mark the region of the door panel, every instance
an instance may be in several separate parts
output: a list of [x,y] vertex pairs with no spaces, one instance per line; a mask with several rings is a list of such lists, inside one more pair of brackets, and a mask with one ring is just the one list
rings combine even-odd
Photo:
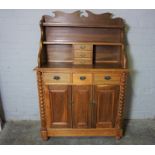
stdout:
[[119,86],[115,85],[111,86],[103,85],[96,85],[94,89],[94,102],[95,100],[94,115],[97,117],[94,117],[94,126],[97,128],[113,128],[115,126],[116,116],[118,105],[119,90]]
[[46,96],[47,102],[46,110],[47,112],[47,126],[51,128],[65,128],[72,127],[71,118],[71,86],[59,85],[52,85],[50,86],[46,86],[45,93],[47,97]]
[[90,126],[91,121],[90,118],[90,105],[92,97],[92,86],[82,85],[80,86],[77,85],[73,86],[73,107],[72,105],[73,109],[73,127],[76,128],[89,128]]

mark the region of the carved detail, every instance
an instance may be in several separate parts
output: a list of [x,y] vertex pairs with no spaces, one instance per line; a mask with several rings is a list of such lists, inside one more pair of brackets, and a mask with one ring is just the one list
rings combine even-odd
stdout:
[[123,24],[123,19],[119,18],[111,18],[114,16],[110,13],[99,14],[95,14],[90,11],[86,10],[87,15],[88,13],[88,17],[86,17],[86,19],[91,21],[94,22],[97,20],[98,22],[103,23],[101,22],[106,22],[108,24],[122,24],[123,26],[124,22]]
[[120,129],[122,128],[123,113],[124,111],[125,95],[126,87],[127,76],[128,76],[127,72],[123,72],[121,78],[120,90],[119,101],[119,105],[118,109],[117,118],[116,127]]
[[[62,11],[55,11],[53,12],[54,16],[54,18],[65,17],[63,18],[68,18],[69,17],[75,19],[73,18],[77,18],[80,17],[82,12],[79,10],[77,11],[76,11],[72,13],[66,13]],[[50,17],[50,16],[49,15],[49,17]]]
[[46,124],[45,109],[44,97],[43,88],[42,73],[43,72],[37,71],[37,75],[38,89],[39,97],[40,109],[41,123],[41,131],[45,131],[46,129]]
[[[107,27],[111,26],[124,27],[124,23],[122,18],[111,18],[114,16],[110,13],[99,14],[95,14],[90,11],[87,10],[85,11],[86,12],[78,11],[71,13],[65,13],[61,11],[57,11],[53,12],[53,15],[55,16],[44,15],[43,17],[46,23],[64,24],[65,23],[71,25],[81,24],[86,26],[87,25],[91,26],[92,25],[98,25]],[[85,16],[85,12],[87,14],[87,16]]]

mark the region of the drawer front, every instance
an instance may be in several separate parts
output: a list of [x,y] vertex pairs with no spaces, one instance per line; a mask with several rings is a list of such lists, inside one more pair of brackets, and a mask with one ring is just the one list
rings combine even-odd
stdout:
[[60,83],[61,84],[65,83],[63,84],[67,84],[71,83],[71,78],[72,80],[71,75],[72,74],[66,73],[45,73],[44,72],[43,77],[44,82],[48,84],[48,83],[51,84],[49,83],[53,84],[51,83],[58,84]]
[[74,64],[92,64],[92,59],[90,58],[74,58]]
[[92,58],[92,51],[81,51],[77,50],[75,51],[74,52],[74,57],[77,58]]
[[86,84],[84,85],[88,84],[92,84],[92,74],[76,73],[74,74],[73,75],[73,84]]
[[94,74],[94,84],[120,84],[120,82],[121,74],[117,73],[110,73],[106,72],[108,73],[102,73]]
[[74,50],[88,50],[92,51],[93,49],[93,45],[81,44],[77,44],[73,45]]

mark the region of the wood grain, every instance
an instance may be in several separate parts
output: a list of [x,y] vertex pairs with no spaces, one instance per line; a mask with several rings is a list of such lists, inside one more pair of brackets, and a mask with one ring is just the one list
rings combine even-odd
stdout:
[[37,73],[38,88],[40,112],[41,124],[41,135],[43,140],[47,140],[50,136],[114,136],[119,140],[123,134],[123,115],[125,100],[125,93],[128,70],[127,65],[127,58],[125,50],[125,24],[122,18],[113,18],[111,13],[99,14],[95,14],[86,10],[87,17],[84,16],[82,11],[77,11],[73,13],[64,13],[60,11],[54,12],[52,16],[46,15],[43,16],[40,22],[41,35],[40,42],[40,46],[38,56],[38,65],[35,69]]
[[74,63],[76,65],[87,65],[92,64],[93,60],[92,62],[92,58],[74,58],[73,64]]
[[116,120],[116,116],[118,101],[119,89],[119,85],[111,85],[113,86],[105,85],[96,85],[94,89],[94,96],[95,108],[93,109],[96,109],[95,113],[96,119],[94,121],[96,120],[95,127],[98,128],[114,128]]
[[49,73],[44,73],[43,75],[43,79],[45,84],[57,84],[55,83],[62,84],[62,83],[65,84],[70,84],[72,81],[72,75],[68,73],[61,73],[53,72],[51,73],[47,72]]
[[74,58],[88,58],[92,59],[93,53],[92,51],[84,51],[78,50],[74,50]]
[[84,85],[88,85],[86,84],[91,85],[92,83],[92,74],[82,73],[73,73],[73,84]]
[[73,128],[90,128],[91,126],[91,112],[90,105],[92,97],[92,87],[90,86],[84,85],[78,86],[80,85],[76,85],[74,86],[73,87]]
[[[105,73],[100,73],[94,74],[94,84],[111,84],[109,85],[116,84],[120,84],[121,74],[119,73],[113,73],[103,72]],[[110,79],[107,79],[108,78]]]
[[58,136],[115,136],[119,134],[120,135],[122,135],[122,130],[119,130],[114,128],[110,128],[94,129],[50,129],[52,128],[48,129],[48,135],[53,137]]
[[93,50],[93,45],[89,44],[74,44],[73,47],[74,50],[77,50],[88,51],[86,50],[91,51]]
[[108,42],[119,43],[121,42],[120,33],[121,32],[120,29],[111,29],[93,28],[79,28],[79,27],[71,29],[68,27],[52,27],[47,27],[45,31],[46,31],[46,39],[45,41],[49,42],[53,41],[57,41],[72,42],[91,42]]
[[46,86],[46,91],[45,89],[46,97],[46,103],[47,109],[46,107],[47,115],[47,123],[48,121],[47,127],[52,128],[67,128],[72,127],[71,109],[71,86],[59,85],[48,85],[50,86]]

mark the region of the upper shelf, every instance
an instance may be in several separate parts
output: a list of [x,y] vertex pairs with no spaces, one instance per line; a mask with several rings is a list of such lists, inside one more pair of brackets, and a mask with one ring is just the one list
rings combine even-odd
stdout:
[[103,42],[68,42],[64,41],[66,42],[60,41],[45,41],[42,43],[47,45],[54,44],[87,44],[100,45],[105,45],[109,46],[107,45],[114,46],[121,46],[124,44],[122,43],[117,43]]
[[45,64],[41,67],[44,68],[70,68],[77,69],[75,68],[81,69],[79,68],[84,69],[104,69],[102,68],[107,69],[122,69],[124,68],[120,65],[122,64],[110,64],[104,63],[106,64],[101,64],[85,65],[73,65],[75,64],[68,62],[69,63],[60,62],[62,63],[56,62],[49,62]]
[[41,25],[46,26],[51,27],[49,26],[54,27],[88,27],[92,28],[90,27],[95,28],[93,27],[100,28],[106,28],[110,29],[115,28],[122,28],[125,26],[121,25],[100,25],[97,23],[98,24],[93,24],[89,25],[85,23],[80,23],[82,24],[78,23],[47,23],[45,22]]
[[[43,16],[40,25],[41,30],[40,51],[38,61],[39,67],[48,68],[54,67],[58,68],[60,63],[64,65],[61,67],[74,68],[79,67],[79,68],[84,66],[74,65],[74,59],[81,59],[84,57],[75,57],[73,45],[77,44],[93,45],[93,48],[91,49],[92,53],[93,65],[87,67],[90,68],[115,68],[119,69],[122,68],[126,68],[126,57],[124,53],[125,37],[125,32],[124,30],[125,24],[122,18],[113,18],[111,13],[95,14],[91,12],[86,10],[85,12],[78,11],[71,13],[66,13],[59,11],[54,12],[53,16],[45,15]],[[84,58],[84,61],[88,60],[89,58]],[[82,53],[87,51],[83,50],[79,51],[78,52],[84,51]]]

